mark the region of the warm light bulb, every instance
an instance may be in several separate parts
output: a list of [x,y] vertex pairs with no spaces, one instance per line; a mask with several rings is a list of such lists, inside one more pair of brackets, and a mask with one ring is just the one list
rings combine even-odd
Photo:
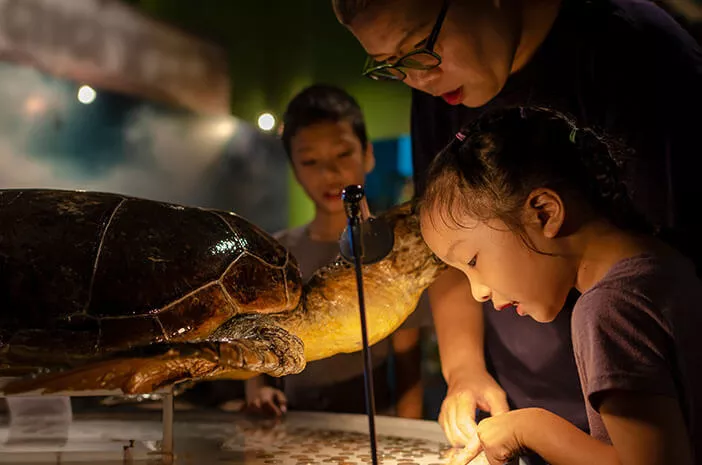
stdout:
[[276,122],[275,118],[272,114],[268,113],[264,113],[259,116],[258,120],[258,124],[259,128],[265,131],[269,131],[274,128]]
[[97,94],[95,90],[91,87],[87,85],[84,85],[79,88],[78,92],[77,97],[79,101],[84,104],[89,104],[93,102],[96,98]]

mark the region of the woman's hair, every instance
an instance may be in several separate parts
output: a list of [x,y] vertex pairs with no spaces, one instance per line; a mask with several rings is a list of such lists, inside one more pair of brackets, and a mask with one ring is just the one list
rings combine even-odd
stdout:
[[577,128],[571,120],[554,111],[542,108],[513,107],[487,113],[464,128],[435,159],[430,167],[425,190],[418,203],[418,207],[432,212],[437,207],[443,221],[460,227],[460,218],[466,214],[481,220],[496,218],[501,220],[512,230],[526,238],[519,214],[530,193],[537,188],[551,188],[565,199],[578,199],[585,202],[595,213],[621,228],[641,232],[650,232],[651,228],[635,209],[619,176],[619,168],[610,151],[610,144],[590,129]]

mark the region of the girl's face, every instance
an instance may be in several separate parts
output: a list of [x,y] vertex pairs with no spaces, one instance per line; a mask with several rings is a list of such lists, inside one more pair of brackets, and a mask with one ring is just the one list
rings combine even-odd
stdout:
[[[462,104],[471,107],[482,106],[496,96],[502,89],[511,71],[519,37],[519,29],[516,11],[516,2],[510,1],[479,0],[467,1],[453,0],[449,6],[433,50],[443,58],[441,65],[431,70],[402,69],[408,74],[403,82],[411,87],[442,98],[452,105]],[[437,21],[442,2],[434,0],[410,0],[409,2],[397,1],[382,10],[373,10],[361,15],[350,25],[350,29],[368,53],[378,62],[394,62],[404,55],[420,47],[430,34]]]
[[479,301],[492,300],[496,310],[516,311],[523,316],[527,315],[539,322],[549,322],[554,320],[562,308],[571,289],[575,283],[577,267],[565,252],[565,248],[556,237],[564,219],[563,204],[546,192],[546,198],[532,198],[533,207],[528,202],[524,209],[523,222],[526,234],[537,250],[555,255],[545,255],[529,248],[518,234],[510,230],[505,223],[499,220],[481,221],[468,216],[458,218],[462,226],[449,225],[442,213],[436,208],[421,215],[421,231],[428,246],[444,262],[464,272],[469,279],[474,298]]

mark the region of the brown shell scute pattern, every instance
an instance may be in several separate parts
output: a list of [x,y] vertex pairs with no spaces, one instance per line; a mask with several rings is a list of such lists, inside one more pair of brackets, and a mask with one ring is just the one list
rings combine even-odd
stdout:
[[[146,344],[153,342],[161,342],[166,340],[163,327],[155,316],[144,316],[146,317],[123,318],[111,318],[100,320],[100,328],[99,343],[101,347],[131,347]],[[125,334],[132,334],[136,336],[125,342]]]
[[114,194],[51,190],[0,191],[0,218],[5,226],[0,234],[0,295],[5,296],[0,318],[0,375],[41,374],[30,378],[4,392],[45,389],[49,392],[89,389],[120,389],[126,393],[146,392],[176,381],[224,374],[240,378],[252,371],[280,375],[296,373],[305,368],[304,347],[301,338],[274,324],[268,314],[299,309],[302,281],[299,265],[293,256],[268,233],[234,213],[172,204]]
[[289,310],[298,304],[301,293],[301,274],[296,259],[283,247],[262,230],[232,213],[210,211],[211,217],[227,230],[225,234],[219,234],[220,240],[210,243],[207,253],[217,264],[229,259],[228,267],[212,281],[198,288],[159,310],[154,316],[154,321],[160,329],[160,333],[146,320],[140,321],[142,332],[121,343],[119,337],[115,337],[115,329],[125,326],[119,320],[133,321],[133,317],[104,318],[101,323],[105,330],[106,337],[100,337],[100,347],[107,349],[117,347],[123,348],[164,341],[187,341],[209,338],[214,331],[235,315],[250,313],[275,313]]
[[242,313],[252,312],[261,313],[275,313],[287,310],[296,304],[299,299],[301,290],[300,285],[290,278],[290,273],[297,269],[296,264],[290,260],[286,263],[287,267],[275,268],[262,263],[260,259],[252,255],[243,254],[225,274],[222,280],[223,286],[236,303]]
[[3,299],[3,312],[0,316],[4,330],[13,330],[24,328],[43,327],[48,321],[63,320],[84,312],[89,299],[92,274],[101,231],[115,209],[124,199],[120,196],[94,193],[90,194],[81,192],[59,193],[51,191],[5,191],[0,199],[0,291]]
[[236,242],[236,237],[218,217],[193,208],[185,208],[139,199],[127,199],[116,208],[104,229],[97,253],[87,313],[97,317],[119,317],[158,314],[178,300],[220,278],[233,259],[245,251],[234,247],[218,251],[217,246],[222,242]]
[[278,242],[258,227],[233,214],[225,215],[218,215],[228,224],[237,236],[248,241],[244,253],[234,261],[223,275],[221,281],[222,285],[241,313],[276,313],[292,309],[298,304],[302,290],[302,276],[296,259]]
[[[302,281],[297,263],[279,243],[264,231],[233,213],[178,205],[107,193],[50,190],[0,191],[0,217],[5,227],[0,233],[0,288],[5,303],[1,326],[11,336],[1,335],[0,345],[13,343],[12,334],[22,330],[67,330],[95,335],[90,347],[93,353],[107,352],[144,344],[205,338],[226,320],[240,313],[270,313],[294,308],[299,301]],[[70,337],[61,346],[70,350]],[[42,345],[40,337],[33,345]]]
[[[233,312],[265,310],[268,304],[281,310],[287,308],[289,291],[285,278],[288,262],[287,251],[262,230],[236,215],[131,199],[119,206],[112,217],[101,242],[93,285],[93,294],[88,313],[100,317],[123,317],[131,315],[162,314],[182,306],[206,308],[185,300],[205,298],[214,304],[220,301]],[[219,282],[228,295],[206,297],[205,288]],[[141,276],[134,276],[129,270],[141,271]],[[123,250],[131,250],[130,254],[121,256]],[[153,221],[154,217],[159,219],[157,226]]]

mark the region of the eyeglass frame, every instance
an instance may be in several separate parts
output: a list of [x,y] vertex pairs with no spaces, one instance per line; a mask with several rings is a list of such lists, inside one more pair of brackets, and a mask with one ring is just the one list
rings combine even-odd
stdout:
[[[371,79],[376,80],[403,81],[408,76],[401,68],[412,69],[426,71],[433,69],[441,65],[442,59],[440,55],[433,50],[443,25],[449,4],[449,0],[444,0],[443,4],[436,21],[424,45],[420,48],[412,51],[402,56],[394,63],[382,63],[369,69],[369,61],[375,61],[372,57],[368,57],[362,75]],[[419,54],[425,54],[429,55],[438,61],[435,65],[425,68],[419,68],[403,65],[402,64],[406,59]],[[395,69],[401,74],[402,78],[392,78],[391,75],[381,76],[373,76],[372,73],[386,69]]]

